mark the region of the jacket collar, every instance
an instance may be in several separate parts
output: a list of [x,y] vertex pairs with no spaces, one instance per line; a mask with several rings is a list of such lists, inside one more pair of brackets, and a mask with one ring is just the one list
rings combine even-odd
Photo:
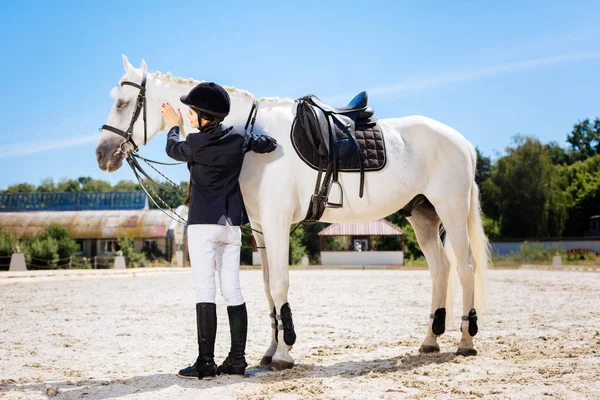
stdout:
[[230,131],[232,127],[227,127],[222,123],[220,123],[217,127],[212,133],[208,133],[200,131],[198,133],[200,134],[209,135],[213,138],[219,138],[223,136]]

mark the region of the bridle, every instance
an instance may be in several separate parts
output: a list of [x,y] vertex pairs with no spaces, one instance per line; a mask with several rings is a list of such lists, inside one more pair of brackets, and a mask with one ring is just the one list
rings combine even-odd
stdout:
[[129,143],[134,146],[134,151],[138,151],[138,145],[132,140],[133,132],[133,128],[135,123],[138,119],[141,111],[143,110],[144,140],[144,146],[147,142],[147,120],[146,116],[147,112],[146,99],[146,87],[147,73],[144,71],[142,78],[141,84],[128,81],[121,81],[121,87],[128,85],[140,90],[137,98],[133,115],[130,124],[126,131],[107,125],[103,125],[99,130],[108,130],[121,136],[125,139],[119,147],[118,151],[124,154],[127,154],[122,147],[125,143]]
[[[129,125],[126,131],[120,129],[109,125],[103,125],[99,131],[106,130],[115,133],[124,138],[117,151],[124,154],[140,185],[147,195],[160,210],[176,222],[185,224],[188,222],[174,210],[150,187],[146,188],[140,174],[141,174],[149,181],[166,191],[185,193],[185,190],[168,178],[150,163],[165,165],[179,165],[184,163],[165,163],[147,159],[138,154],[139,146],[133,141],[133,128],[143,110],[144,142],[145,146],[147,143],[147,112],[146,89],[147,73],[144,71],[142,78],[141,84],[128,81],[121,81],[121,87],[128,85],[140,90],[136,100],[134,112]],[[169,187],[165,186],[157,182],[146,173],[135,158],[141,159],[176,188]],[[178,219],[174,218],[158,205],[154,197],[155,197],[175,215]],[[133,150],[129,152],[125,151],[123,147],[127,142],[133,146]],[[155,195],[153,196],[147,191],[149,190]]]

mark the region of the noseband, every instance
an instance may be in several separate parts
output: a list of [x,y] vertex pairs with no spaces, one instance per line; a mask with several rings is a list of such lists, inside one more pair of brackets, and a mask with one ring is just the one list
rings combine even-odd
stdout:
[[135,123],[138,119],[141,111],[143,110],[144,140],[144,146],[147,142],[146,102],[146,81],[147,75],[144,71],[141,84],[138,84],[133,82],[125,81],[121,82],[121,87],[128,85],[139,89],[139,93],[136,100],[135,109],[130,124],[126,131],[107,125],[103,125],[100,129],[100,131],[105,130],[115,133],[121,136],[125,139],[121,144],[118,151],[125,154],[127,153],[123,149],[123,145],[128,142],[133,145],[134,151],[138,151],[138,145],[132,140],[133,132],[133,128]]

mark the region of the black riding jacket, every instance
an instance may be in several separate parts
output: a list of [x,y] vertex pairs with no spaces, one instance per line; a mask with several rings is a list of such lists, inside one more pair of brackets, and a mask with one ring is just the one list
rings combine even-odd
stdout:
[[248,221],[238,180],[240,174],[245,153],[251,150],[258,153],[267,153],[273,151],[277,146],[276,140],[266,135],[256,135],[246,132],[243,128],[227,127],[221,123],[213,133],[204,133],[200,132],[188,134],[185,141],[179,141],[179,127],[175,126],[168,132],[166,150],[167,154],[173,159],[186,162],[190,171],[192,185],[188,217],[188,225],[197,224],[214,224],[240,226],[246,224]]

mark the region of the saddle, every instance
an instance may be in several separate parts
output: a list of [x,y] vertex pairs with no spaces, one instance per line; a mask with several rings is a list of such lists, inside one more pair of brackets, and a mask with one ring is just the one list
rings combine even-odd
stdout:
[[[382,134],[375,118],[373,109],[369,106],[367,93],[363,91],[353,98],[346,107],[336,108],[323,102],[313,95],[304,96],[298,100],[297,114],[292,127],[292,143],[300,158],[318,172],[316,186],[305,221],[309,223],[318,222],[327,207],[334,208],[343,208],[343,190],[338,180],[339,172],[360,172],[359,196],[363,198],[365,172],[383,169],[386,161],[384,144]],[[340,203],[331,203],[328,198],[333,184],[338,185],[340,192]]]

